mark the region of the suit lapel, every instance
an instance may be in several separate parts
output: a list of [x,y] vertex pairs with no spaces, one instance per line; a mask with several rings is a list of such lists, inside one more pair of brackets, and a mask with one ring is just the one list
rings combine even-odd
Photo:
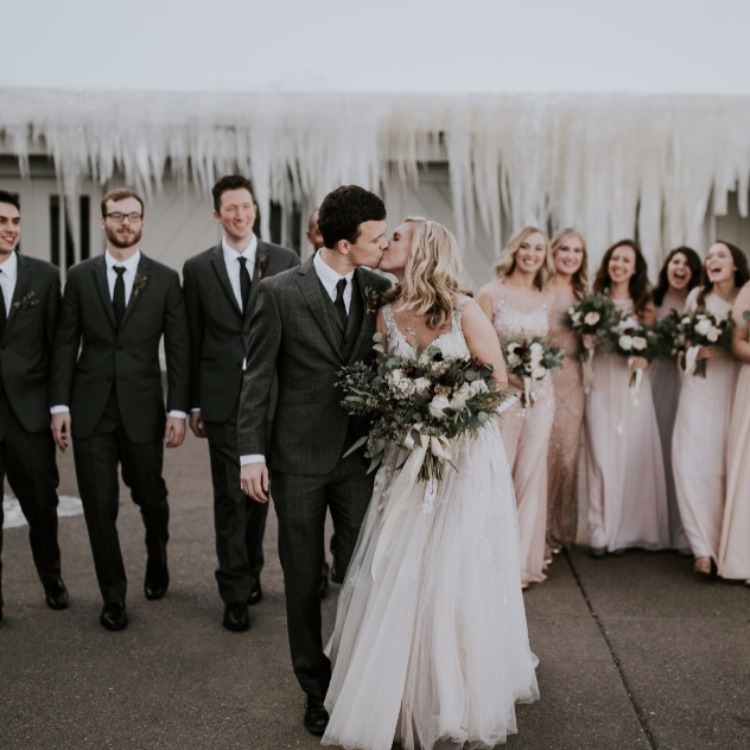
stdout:
[[142,252],[136,272],[136,276],[127,306],[120,324],[120,331],[124,327],[131,315],[140,297],[146,290],[149,279],[149,271],[151,266],[151,262]]
[[9,313],[6,320],[6,332],[17,314],[18,309],[17,305],[29,291],[31,280],[31,275],[27,265],[26,259],[16,252],[17,262],[17,272],[16,283],[12,299]]
[[297,280],[301,291],[312,313],[313,319],[318,325],[338,357],[342,357],[338,338],[333,328],[334,324],[328,314],[328,306],[324,297],[325,292],[313,265],[313,257],[298,267]]
[[252,312],[255,308],[256,301],[258,294],[260,282],[265,275],[273,275],[275,268],[269,268],[269,264],[272,264],[272,254],[266,244],[258,239],[255,262],[247,309],[245,313],[246,320],[249,320]]
[[[223,254],[223,249],[221,243],[212,250],[210,257],[210,262],[214,272],[231,305],[232,308],[238,316],[242,316],[232,288]],[[252,295],[252,286],[251,288],[251,297]]]
[[95,278],[95,284],[100,294],[102,305],[110,321],[112,327],[116,329],[115,317],[107,279],[107,268],[104,255],[100,255],[94,262],[92,271]]

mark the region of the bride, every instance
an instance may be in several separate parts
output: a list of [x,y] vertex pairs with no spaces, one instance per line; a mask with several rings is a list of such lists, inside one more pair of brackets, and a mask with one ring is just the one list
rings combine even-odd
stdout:
[[[401,449],[388,454],[377,474],[372,500],[339,598],[335,630],[330,646],[333,672],[325,704],[331,716],[322,744],[360,750],[390,750],[394,741],[406,748],[491,748],[516,731],[515,703],[535,701],[539,696],[535,672],[536,659],[530,649],[520,583],[518,526],[510,471],[496,420],[488,422],[475,436],[457,438],[432,504],[423,502],[431,483],[411,482],[402,499],[390,494],[406,453]],[[379,268],[396,276],[399,282],[389,301],[378,313],[378,328],[387,350],[406,357],[433,344],[449,357],[474,357],[494,366],[498,382],[504,386],[508,381],[497,336],[478,305],[464,293],[459,283],[460,265],[455,239],[443,225],[420,218],[407,218],[396,230]],[[383,524],[390,506],[407,499],[406,509],[398,524]],[[373,566],[376,547],[386,555]]]

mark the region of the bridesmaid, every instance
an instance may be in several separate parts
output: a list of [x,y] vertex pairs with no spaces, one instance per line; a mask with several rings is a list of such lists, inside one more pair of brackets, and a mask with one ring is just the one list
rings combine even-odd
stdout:
[[[532,582],[544,581],[547,505],[547,455],[554,410],[554,398],[551,377],[533,383],[535,402],[531,408],[524,408],[519,401],[501,416],[501,432],[513,478],[517,502],[521,549],[521,578],[524,589]],[[554,297],[548,286],[554,269],[546,233],[534,227],[525,227],[513,237],[495,267],[496,278],[479,291],[478,302],[493,324],[503,347],[514,341],[535,337],[547,337],[549,332],[548,320]],[[523,387],[521,380],[509,374],[510,385],[520,391]]]
[[[667,487],[667,500],[670,547],[690,555],[690,549],[680,518],[675,489],[671,455],[673,431],[680,391],[680,379],[677,363],[674,358],[660,357],[652,362],[649,372],[661,443]],[[670,251],[660,271],[657,285],[653,293],[653,299],[656,306],[656,320],[661,321],[673,310],[682,314],[688,293],[699,284],[702,271],[702,263],[697,253],[689,247],[681,246]]]
[[731,313],[735,324],[732,345],[733,353],[742,364],[737,384],[728,442],[727,467],[727,490],[717,566],[719,575],[724,578],[744,580],[746,586],[750,586],[750,325],[743,315],[750,310],[750,283],[744,285],[738,294]]
[[[587,396],[585,413],[587,474],[589,493],[588,527],[592,556],[601,557],[607,552],[619,554],[630,546],[654,550],[669,547],[665,475],[648,373],[645,371],[638,397],[633,396],[629,387],[630,369],[628,359],[613,352],[598,352],[592,361],[596,385]],[[596,275],[592,291],[608,295],[621,313],[636,316],[642,324],[652,325],[655,313],[648,286],[646,261],[637,243],[631,240],[623,240],[613,245],[606,251]],[[648,363],[643,358],[632,358],[632,366],[646,371]]]
[[553,373],[552,379],[555,397],[555,410],[548,455],[548,502],[546,552],[547,562],[563,548],[570,548],[576,539],[578,516],[578,464],[584,408],[584,395],[580,357],[580,339],[565,325],[565,317],[569,308],[583,298],[588,290],[586,246],[582,235],[573,229],[567,228],[557,233],[551,244],[555,273],[552,285],[554,300],[550,315],[550,344],[566,351],[562,368]]
[[[717,347],[703,347],[697,358],[708,360],[706,378],[687,374],[683,380],[675,423],[672,450],[675,484],[682,523],[695,559],[694,572],[710,576],[713,561],[718,561],[718,556],[726,487],[725,467],[729,426],[739,365],[728,352]],[[691,291],[686,301],[685,312],[706,310],[721,318],[728,318],[739,289],[750,277],[746,258],[741,250],[727,242],[717,241],[709,249],[704,266],[703,285]]]

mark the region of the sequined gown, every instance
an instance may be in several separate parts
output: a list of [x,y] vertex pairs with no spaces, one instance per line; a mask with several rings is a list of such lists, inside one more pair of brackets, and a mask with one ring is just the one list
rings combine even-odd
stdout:
[[584,410],[584,395],[580,357],[581,347],[579,337],[569,329],[565,322],[566,312],[578,301],[571,286],[557,283],[554,287],[554,301],[550,314],[549,343],[566,351],[562,368],[554,372],[552,377],[555,399],[555,409],[548,454],[548,490],[547,545],[552,549],[571,546],[576,540],[578,517],[578,466]]
[[[726,465],[729,429],[738,371],[737,361],[729,357],[709,360],[705,378],[687,374],[683,379],[673,436],[672,455],[676,489],[683,526],[693,553],[696,557],[707,556],[717,562],[720,541],[726,486]],[[706,309],[719,317],[727,317],[731,311],[731,305],[713,293],[709,293],[705,300]],[[686,311],[695,311],[699,287],[690,292],[686,305]]]
[[[667,511],[666,486],[660,440],[647,370],[637,397],[629,387],[629,370],[626,357],[597,350],[592,361],[595,384],[586,397],[585,417],[587,474],[589,495],[588,520],[589,541],[593,548],[615,551],[631,547],[637,547],[652,550],[670,547]],[[621,313],[633,314],[632,300],[613,300]]]
[[[458,438],[453,447],[455,468],[446,465],[442,482],[433,486],[409,479],[410,461],[402,451],[389,453],[377,474],[372,501],[339,597],[335,629],[331,644],[332,678],[325,702],[331,716],[322,744],[361,750],[390,750],[395,740],[405,748],[491,748],[516,731],[515,703],[538,699],[534,657],[529,646],[524,604],[518,577],[519,560],[518,531],[512,481],[497,423],[491,422],[474,437]],[[447,356],[469,356],[458,310],[451,330],[434,341]],[[404,356],[414,351],[396,327],[390,307],[384,308],[389,349]]]
[[[521,577],[524,582],[539,582],[544,580],[547,509],[547,457],[555,406],[552,378],[548,376],[533,383],[532,389],[536,399],[532,408],[524,408],[520,401],[500,416],[500,429],[512,472],[518,510],[521,550]],[[512,342],[535,337],[547,337],[549,332],[549,315],[554,295],[549,291],[518,289],[497,279],[491,286],[493,297],[493,324],[503,349]]]
[[[670,545],[672,549],[685,549],[689,547],[680,516],[675,487],[672,460],[672,440],[681,386],[681,382],[676,360],[663,357],[658,357],[650,364],[649,375],[657,422],[659,428],[667,491],[667,502]],[[671,309],[675,308],[675,301],[665,298],[663,304],[657,309],[656,318],[658,322],[668,315]],[[683,304],[677,312],[682,312]]]

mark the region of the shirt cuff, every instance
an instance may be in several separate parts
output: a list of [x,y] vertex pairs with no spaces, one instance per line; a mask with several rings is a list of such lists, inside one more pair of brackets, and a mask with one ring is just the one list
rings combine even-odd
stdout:
[[242,466],[250,464],[259,463],[265,463],[265,456],[261,454],[249,454],[247,455],[240,456],[240,465]]
[[201,408],[199,407],[194,407],[190,409],[191,413],[199,413],[201,412]]
[[167,416],[171,418],[178,418],[183,420],[187,418],[187,414],[185,412],[178,410],[172,410],[168,412]]
[[69,413],[70,411],[69,406],[65,405],[57,405],[50,408],[50,412],[52,415],[60,413]]

